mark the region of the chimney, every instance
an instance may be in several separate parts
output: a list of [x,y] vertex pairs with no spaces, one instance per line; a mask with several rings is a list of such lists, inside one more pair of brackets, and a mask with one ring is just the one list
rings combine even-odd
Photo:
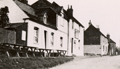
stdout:
[[100,30],[99,25],[96,25],[96,27],[99,31]]
[[90,19],[88,24],[90,25],[88,26],[92,25],[91,21]]
[[70,8],[68,4],[68,8],[67,11],[69,19],[71,19],[73,16],[73,11],[72,4]]
[[110,41],[110,34],[107,34],[107,37],[109,43]]

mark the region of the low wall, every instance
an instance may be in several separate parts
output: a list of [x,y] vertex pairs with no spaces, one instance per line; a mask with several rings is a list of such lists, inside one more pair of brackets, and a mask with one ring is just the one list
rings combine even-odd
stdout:
[[95,54],[101,54],[101,46],[99,45],[84,45],[84,53],[88,53]]

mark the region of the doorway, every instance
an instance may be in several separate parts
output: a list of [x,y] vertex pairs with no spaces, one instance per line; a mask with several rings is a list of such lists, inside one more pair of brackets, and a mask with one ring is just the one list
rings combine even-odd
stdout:
[[47,31],[44,31],[44,38],[45,42],[44,40],[45,44],[45,50],[47,46]]
[[73,37],[71,40],[71,53],[73,53]]

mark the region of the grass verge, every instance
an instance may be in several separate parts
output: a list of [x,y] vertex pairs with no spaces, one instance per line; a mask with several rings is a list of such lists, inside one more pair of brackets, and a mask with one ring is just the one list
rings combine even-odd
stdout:
[[47,58],[49,57],[45,58],[40,57],[42,58],[9,58],[5,55],[0,55],[0,69],[46,69],[57,65],[62,64],[65,62],[67,62],[73,60],[73,57],[60,57],[54,58],[52,57],[50,58],[51,57]]

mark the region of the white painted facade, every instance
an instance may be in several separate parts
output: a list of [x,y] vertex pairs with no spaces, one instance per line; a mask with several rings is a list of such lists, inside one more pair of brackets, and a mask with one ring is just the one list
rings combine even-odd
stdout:
[[96,54],[103,55],[107,55],[108,51],[108,42],[107,38],[102,35],[100,37],[100,45],[84,45],[85,49],[84,47],[84,53],[89,53],[94,54],[98,55]]
[[[53,49],[57,50],[55,49],[60,50],[67,50],[67,22],[68,24],[67,20],[63,19],[61,16],[57,15],[56,14],[57,18],[57,26],[58,30],[53,29],[37,23],[29,20],[26,20],[27,23],[28,21],[28,36],[23,36],[28,38],[27,45],[30,46],[41,48],[45,49],[45,44],[44,31],[47,31],[47,35],[46,33],[47,38],[46,45],[46,49]],[[8,16],[10,21],[10,23],[24,22],[23,18],[29,18],[15,3],[13,0],[3,0],[1,1],[0,2],[0,6],[1,8],[7,6],[8,6],[9,10]],[[34,27],[35,27],[39,28],[38,37],[38,43],[34,43]],[[54,36],[53,45],[51,45],[51,37],[52,39],[51,33],[54,33]],[[62,41],[62,42],[63,43],[61,47],[60,44],[60,40],[61,36],[63,38]]]
[[[66,50],[67,52],[67,29],[66,31],[67,27],[67,23],[68,22],[64,21],[64,26],[61,26],[59,22],[60,22],[59,18],[61,17],[59,15],[57,21],[57,26],[58,30],[53,29],[45,26],[29,20],[25,21],[28,22],[28,37],[27,35],[28,39],[27,45],[30,46],[41,48],[45,49],[45,30],[47,32],[46,35],[46,49],[61,50]],[[33,38],[34,34],[34,27],[35,27],[39,28],[38,37],[38,43],[34,43],[34,36]],[[62,46],[60,45],[61,43],[60,41],[61,39],[60,40],[61,36],[63,38],[62,42]],[[54,37],[53,41],[52,39],[52,37],[51,33],[54,33],[53,39]],[[52,46],[51,42],[52,40],[53,42],[53,44]]]
[[85,46],[84,51],[84,53],[97,54],[101,55],[101,45],[85,45],[84,48]]
[[101,42],[100,40],[101,48],[101,55],[106,55],[108,52],[108,39],[101,35],[100,38]]
[[[37,47],[40,48],[44,49],[47,48],[45,49],[61,50],[65,50],[67,51],[67,55],[71,55],[73,54],[78,56],[82,56],[84,55],[83,52],[84,48],[83,45],[83,41],[84,33],[83,28],[76,23],[74,21],[74,24],[73,24],[72,19],[69,23],[65,18],[64,20],[63,16],[60,16],[56,14],[57,18],[56,24],[58,29],[58,30],[53,29],[49,27],[42,25],[30,20],[26,20],[26,21],[28,24],[28,32],[25,32],[21,35],[24,37],[20,38],[23,40],[27,40],[27,46]],[[23,18],[29,18],[25,12],[21,10],[13,0],[0,0],[0,8],[3,7],[8,6],[9,10],[8,16],[10,21],[10,23],[15,23],[24,22]],[[38,35],[37,33],[38,38],[38,42],[36,44],[34,41],[35,32],[34,29],[36,26],[38,29]],[[78,30],[79,31],[78,38],[75,38],[75,30]],[[73,38],[73,53],[71,53],[71,44],[72,46],[71,39]],[[45,44],[45,31],[47,32],[46,35],[46,47]],[[54,34],[54,37],[52,38],[51,32],[52,33]],[[29,35],[25,36],[23,35],[27,34]],[[72,25],[74,25],[73,28],[72,29]],[[75,42],[77,43],[74,44],[74,42]],[[27,39],[24,38],[27,37]],[[62,46],[61,44],[62,42]]]
[[[79,24],[75,22],[74,22],[71,20],[70,19],[69,26],[69,38],[68,36],[69,40],[68,43],[69,41],[68,54],[69,55],[73,55],[80,56],[84,56],[84,44],[83,46],[84,33],[83,34],[84,30],[83,27],[79,26]],[[78,31],[76,35],[75,36],[75,31]]]

